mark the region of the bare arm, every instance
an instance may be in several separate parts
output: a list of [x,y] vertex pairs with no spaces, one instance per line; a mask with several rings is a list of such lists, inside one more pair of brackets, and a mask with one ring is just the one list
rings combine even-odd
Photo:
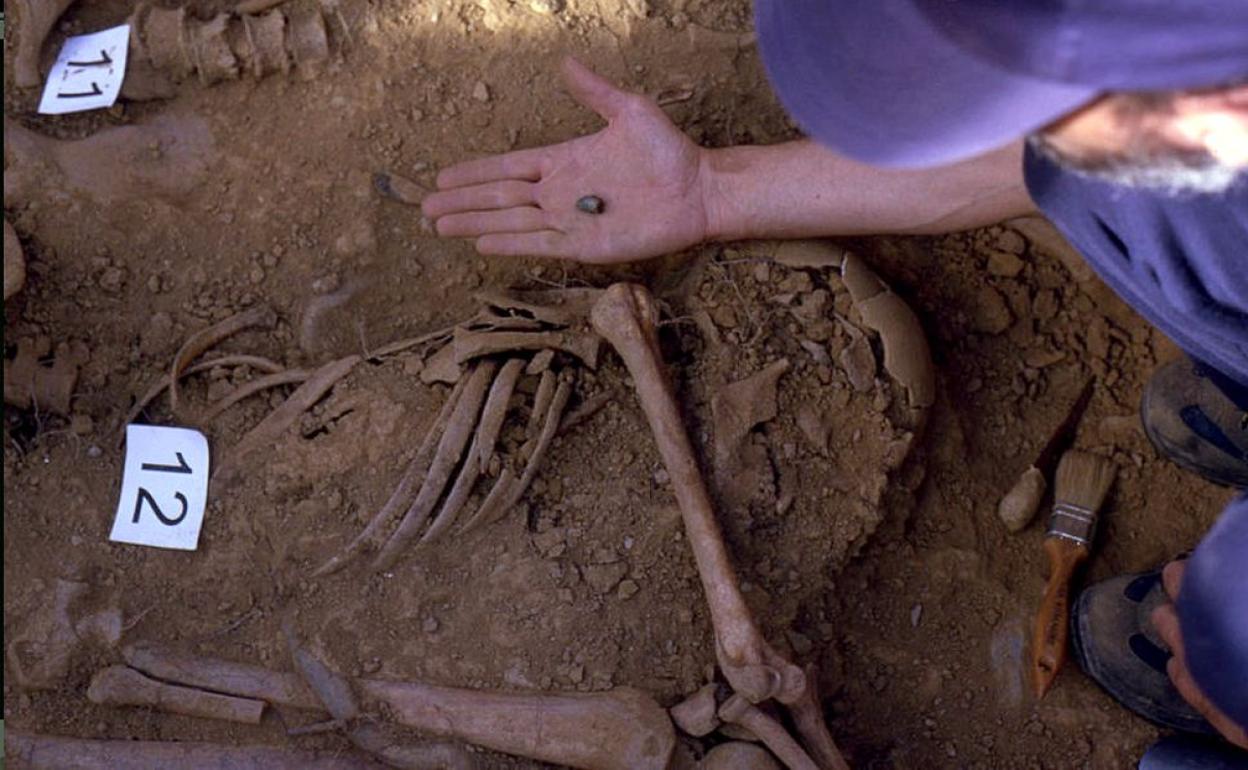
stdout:
[[842,157],[808,139],[771,146],[730,148],[704,151],[702,176],[709,238],[720,240],[755,238],[787,238],[884,233],[933,234],[980,227],[1036,211],[1022,179],[1022,141],[955,165],[923,170],[896,170],[873,167]]
[[[936,233],[980,226],[1034,211],[1022,181],[1021,142],[964,163],[930,170],[900,171],[875,168],[846,159],[807,140],[768,146],[704,149],[691,142],[653,101],[621,90],[574,60],[565,61],[564,76],[572,95],[607,121],[605,129],[557,144],[471,160],[443,170],[438,179],[438,191],[426,197],[421,205],[441,236],[472,238],[483,254],[549,256],[602,264],[632,261],[676,252],[703,241],[881,233]],[[605,211],[595,215],[577,209],[576,200],[590,194],[605,200]]]

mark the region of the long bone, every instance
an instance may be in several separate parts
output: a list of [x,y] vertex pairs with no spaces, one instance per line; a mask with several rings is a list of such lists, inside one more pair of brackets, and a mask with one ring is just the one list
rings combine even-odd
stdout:
[[[379,701],[394,722],[437,737],[451,738],[510,754],[588,770],[667,770],[676,745],[675,731],[664,709],[644,692],[624,686],[597,693],[538,694],[495,692],[372,679],[354,679],[350,681],[363,701]],[[127,663],[146,674],[170,682],[301,709],[324,711],[325,705],[298,674],[188,654],[153,645],[129,645],[121,651]]]
[[774,697],[785,704],[798,701],[807,685],[804,672],[773,649],[760,632],[740,592],[739,583],[720,530],[705,483],[664,372],[656,332],[658,313],[656,302],[645,288],[635,284],[619,283],[607,288],[591,310],[593,328],[616,349],[634,379],[635,387],[671,480],[708,602],[720,666],[733,689],[755,703]]

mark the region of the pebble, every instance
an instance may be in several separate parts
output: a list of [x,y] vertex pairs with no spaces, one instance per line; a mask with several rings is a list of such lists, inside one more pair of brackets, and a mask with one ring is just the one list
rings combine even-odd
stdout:
[[425,633],[430,634],[436,633],[440,627],[439,621],[434,616],[429,616],[422,622],[422,629]]
[[491,95],[488,86],[482,81],[477,81],[473,87],[472,96],[477,102],[485,103],[489,101]]
[[910,615],[910,620],[912,627],[917,627],[920,623],[923,610],[922,604],[916,604],[911,608]]
[[1013,323],[1013,318],[1002,294],[993,287],[985,285],[977,291],[974,303],[972,318],[972,324],[976,331],[993,335],[999,334],[1007,329]]
[[561,12],[565,6],[564,0],[529,0],[528,6],[533,12],[545,15],[553,15]]
[[994,251],[989,256],[987,268],[989,273],[995,276],[1010,278],[1016,277],[1023,269],[1025,263],[1018,257],[1007,252],[999,251]]
[[617,597],[621,600],[628,600],[639,592],[640,586],[634,581],[630,579],[625,579],[619,585],[617,591]]

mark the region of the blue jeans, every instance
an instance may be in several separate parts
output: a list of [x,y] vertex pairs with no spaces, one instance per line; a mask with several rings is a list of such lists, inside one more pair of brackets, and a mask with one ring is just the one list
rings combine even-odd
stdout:
[[1248,727],[1248,495],[1242,495],[1229,505],[1189,558],[1176,606],[1183,638],[1187,666],[1200,689],[1217,707],[1239,725]]

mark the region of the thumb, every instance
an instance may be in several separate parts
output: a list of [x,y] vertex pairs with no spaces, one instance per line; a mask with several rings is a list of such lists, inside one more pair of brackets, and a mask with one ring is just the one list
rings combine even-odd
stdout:
[[610,81],[592,71],[574,57],[567,56],[562,63],[562,72],[565,83],[570,93],[577,102],[597,113],[605,119],[610,120],[620,113],[629,94],[618,88]]

